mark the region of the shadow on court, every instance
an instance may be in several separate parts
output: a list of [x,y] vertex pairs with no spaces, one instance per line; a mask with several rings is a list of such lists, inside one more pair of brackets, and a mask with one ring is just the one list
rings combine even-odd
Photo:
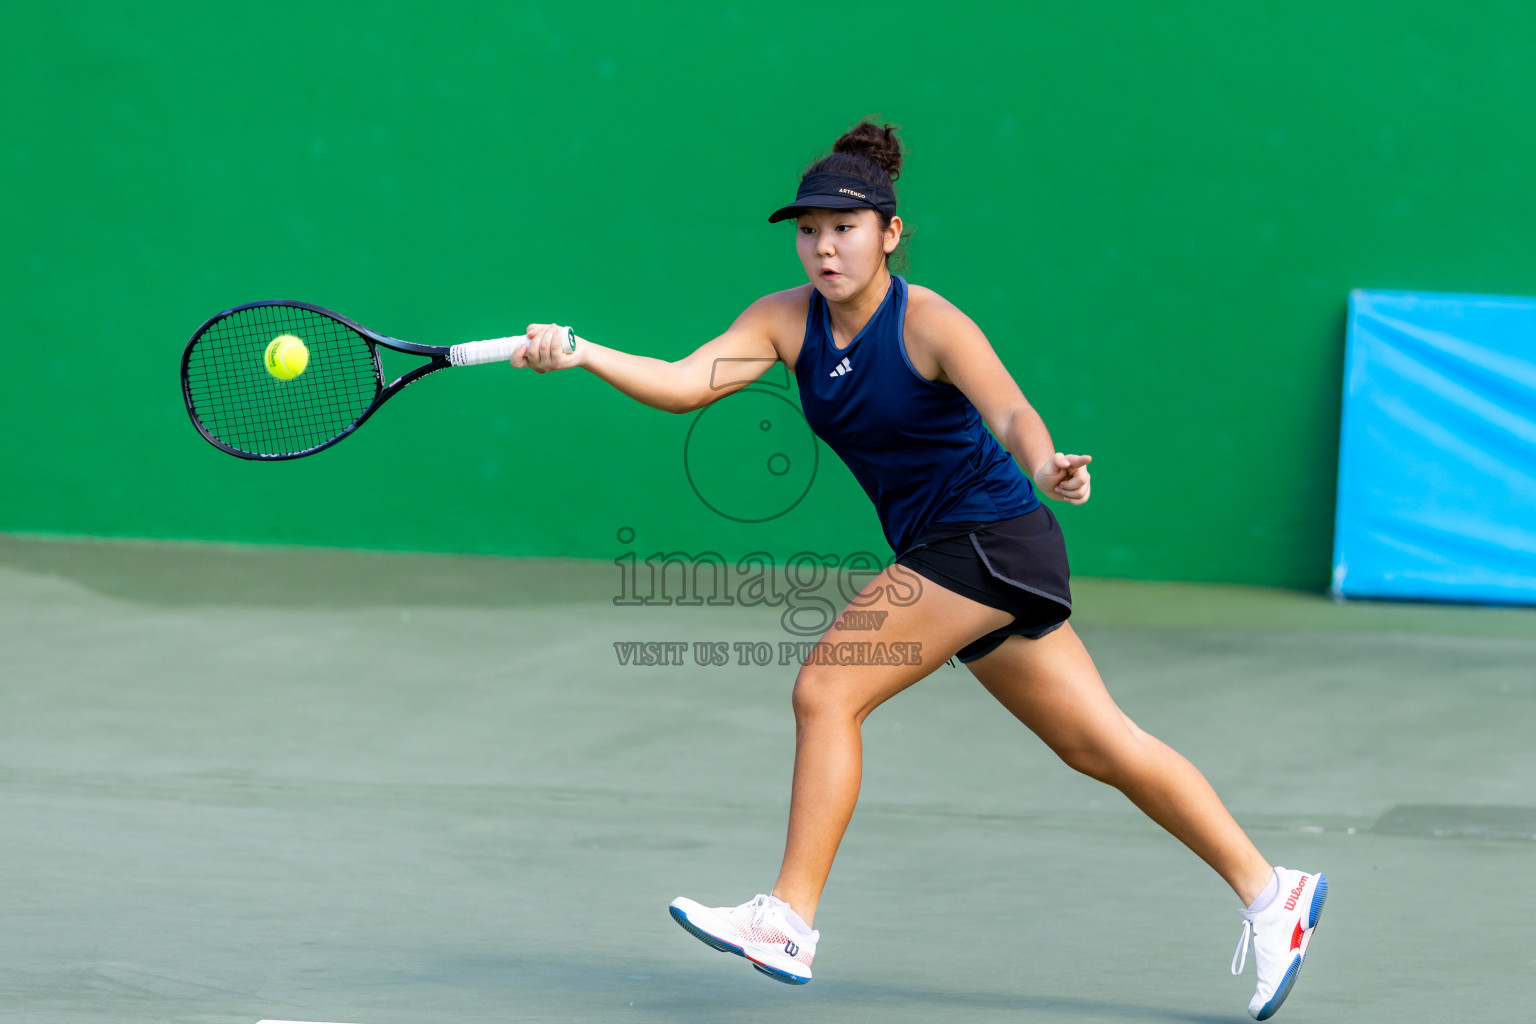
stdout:
[[[674,895],[735,904],[770,886],[782,843],[793,738],[787,667],[620,665],[614,643],[783,640],[776,615],[748,608],[615,608],[607,564],[0,539],[0,1021],[246,1022],[269,1018],[386,1024],[534,1020],[1086,1022],[1243,1020],[1253,978],[1227,975],[1240,921],[1222,883],[1112,791],[1066,771],[959,669],[942,668],[867,721],[865,790],[816,923],[825,935],[809,987],[779,986],[683,934],[664,911]],[[1199,764],[1267,854],[1282,865],[1327,871],[1335,885],[1307,968],[1281,1019],[1360,1021],[1519,1019],[1536,999],[1532,874],[1536,869],[1536,614],[1526,610],[1337,605],[1306,595],[1252,589],[1083,581],[1075,622],[1127,713]]]

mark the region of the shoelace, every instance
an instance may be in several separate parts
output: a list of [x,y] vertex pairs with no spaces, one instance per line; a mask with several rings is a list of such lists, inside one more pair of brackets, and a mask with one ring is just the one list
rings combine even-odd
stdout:
[[1245,968],[1248,951],[1253,930],[1252,922],[1244,918],[1243,925],[1239,943],[1233,957],[1231,973],[1235,976],[1240,975]]
[[772,907],[767,896],[759,894],[752,903],[752,913],[749,919],[752,930],[758,930]]

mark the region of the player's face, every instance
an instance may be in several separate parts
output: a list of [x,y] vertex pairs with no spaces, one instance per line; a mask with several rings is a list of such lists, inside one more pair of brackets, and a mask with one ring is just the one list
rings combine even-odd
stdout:
[[893,217],[889,227],[882,231],[878,212],[869,208],[853,210],[808,210],[797,217],[797,250],[810,280],[828,301],[846,300],[858,294],[883,274],[886,256],[900,239],[901,219]]

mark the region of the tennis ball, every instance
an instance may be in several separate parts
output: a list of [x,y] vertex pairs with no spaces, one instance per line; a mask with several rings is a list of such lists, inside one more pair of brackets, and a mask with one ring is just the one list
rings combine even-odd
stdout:
[[274,377],[280,380],[290,380],[303,373],[307,367],[309,359],[309,351],[302,340],[292,334],[283,334],[273,339],[266,348],[264,359],[266,369]]

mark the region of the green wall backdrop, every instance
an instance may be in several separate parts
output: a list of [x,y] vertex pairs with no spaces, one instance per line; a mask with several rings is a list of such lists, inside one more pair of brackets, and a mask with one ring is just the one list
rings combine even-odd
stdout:
[[[752,525],[716,516],[690,489],[682,452],[691,421],[633,405],[581,371],[540,377],[495,366],[438,375],[395,402],[356,437],[314,460],[258,466],[220,455],[196,436],[182,411],[176,369],[185,338],[211,312],[259,297],[315,300],[396,336],[439,344],[516,332],[530,319],[557,319],[606,344],[674,358],[721,330],[755,296],[802,281],[788,226],[763,221],[842,128],[874,111],[902,124],[911,152],[900,192],[912,239],[909,279],[937,288],[980,322],[1064,449],[1095,455],[1092,503],[1062,512],[1078,573],[1321,587],[1328,576],[1344,302],[1351,286],[1536,293],[1536,6],[1525,3],[1299,2],[1271,10],[1204,1],[1059,5],[895,3],[840,11],[762,4],[131,4],[16,5],[0,16],[0,271],[6,370],[0,381],[0,530],[608,558],[634,550],[886,552],[864,495],[826,449],[808,497],[783,517]],[[750,409],[717,419],[708,458],[725,456]]]

